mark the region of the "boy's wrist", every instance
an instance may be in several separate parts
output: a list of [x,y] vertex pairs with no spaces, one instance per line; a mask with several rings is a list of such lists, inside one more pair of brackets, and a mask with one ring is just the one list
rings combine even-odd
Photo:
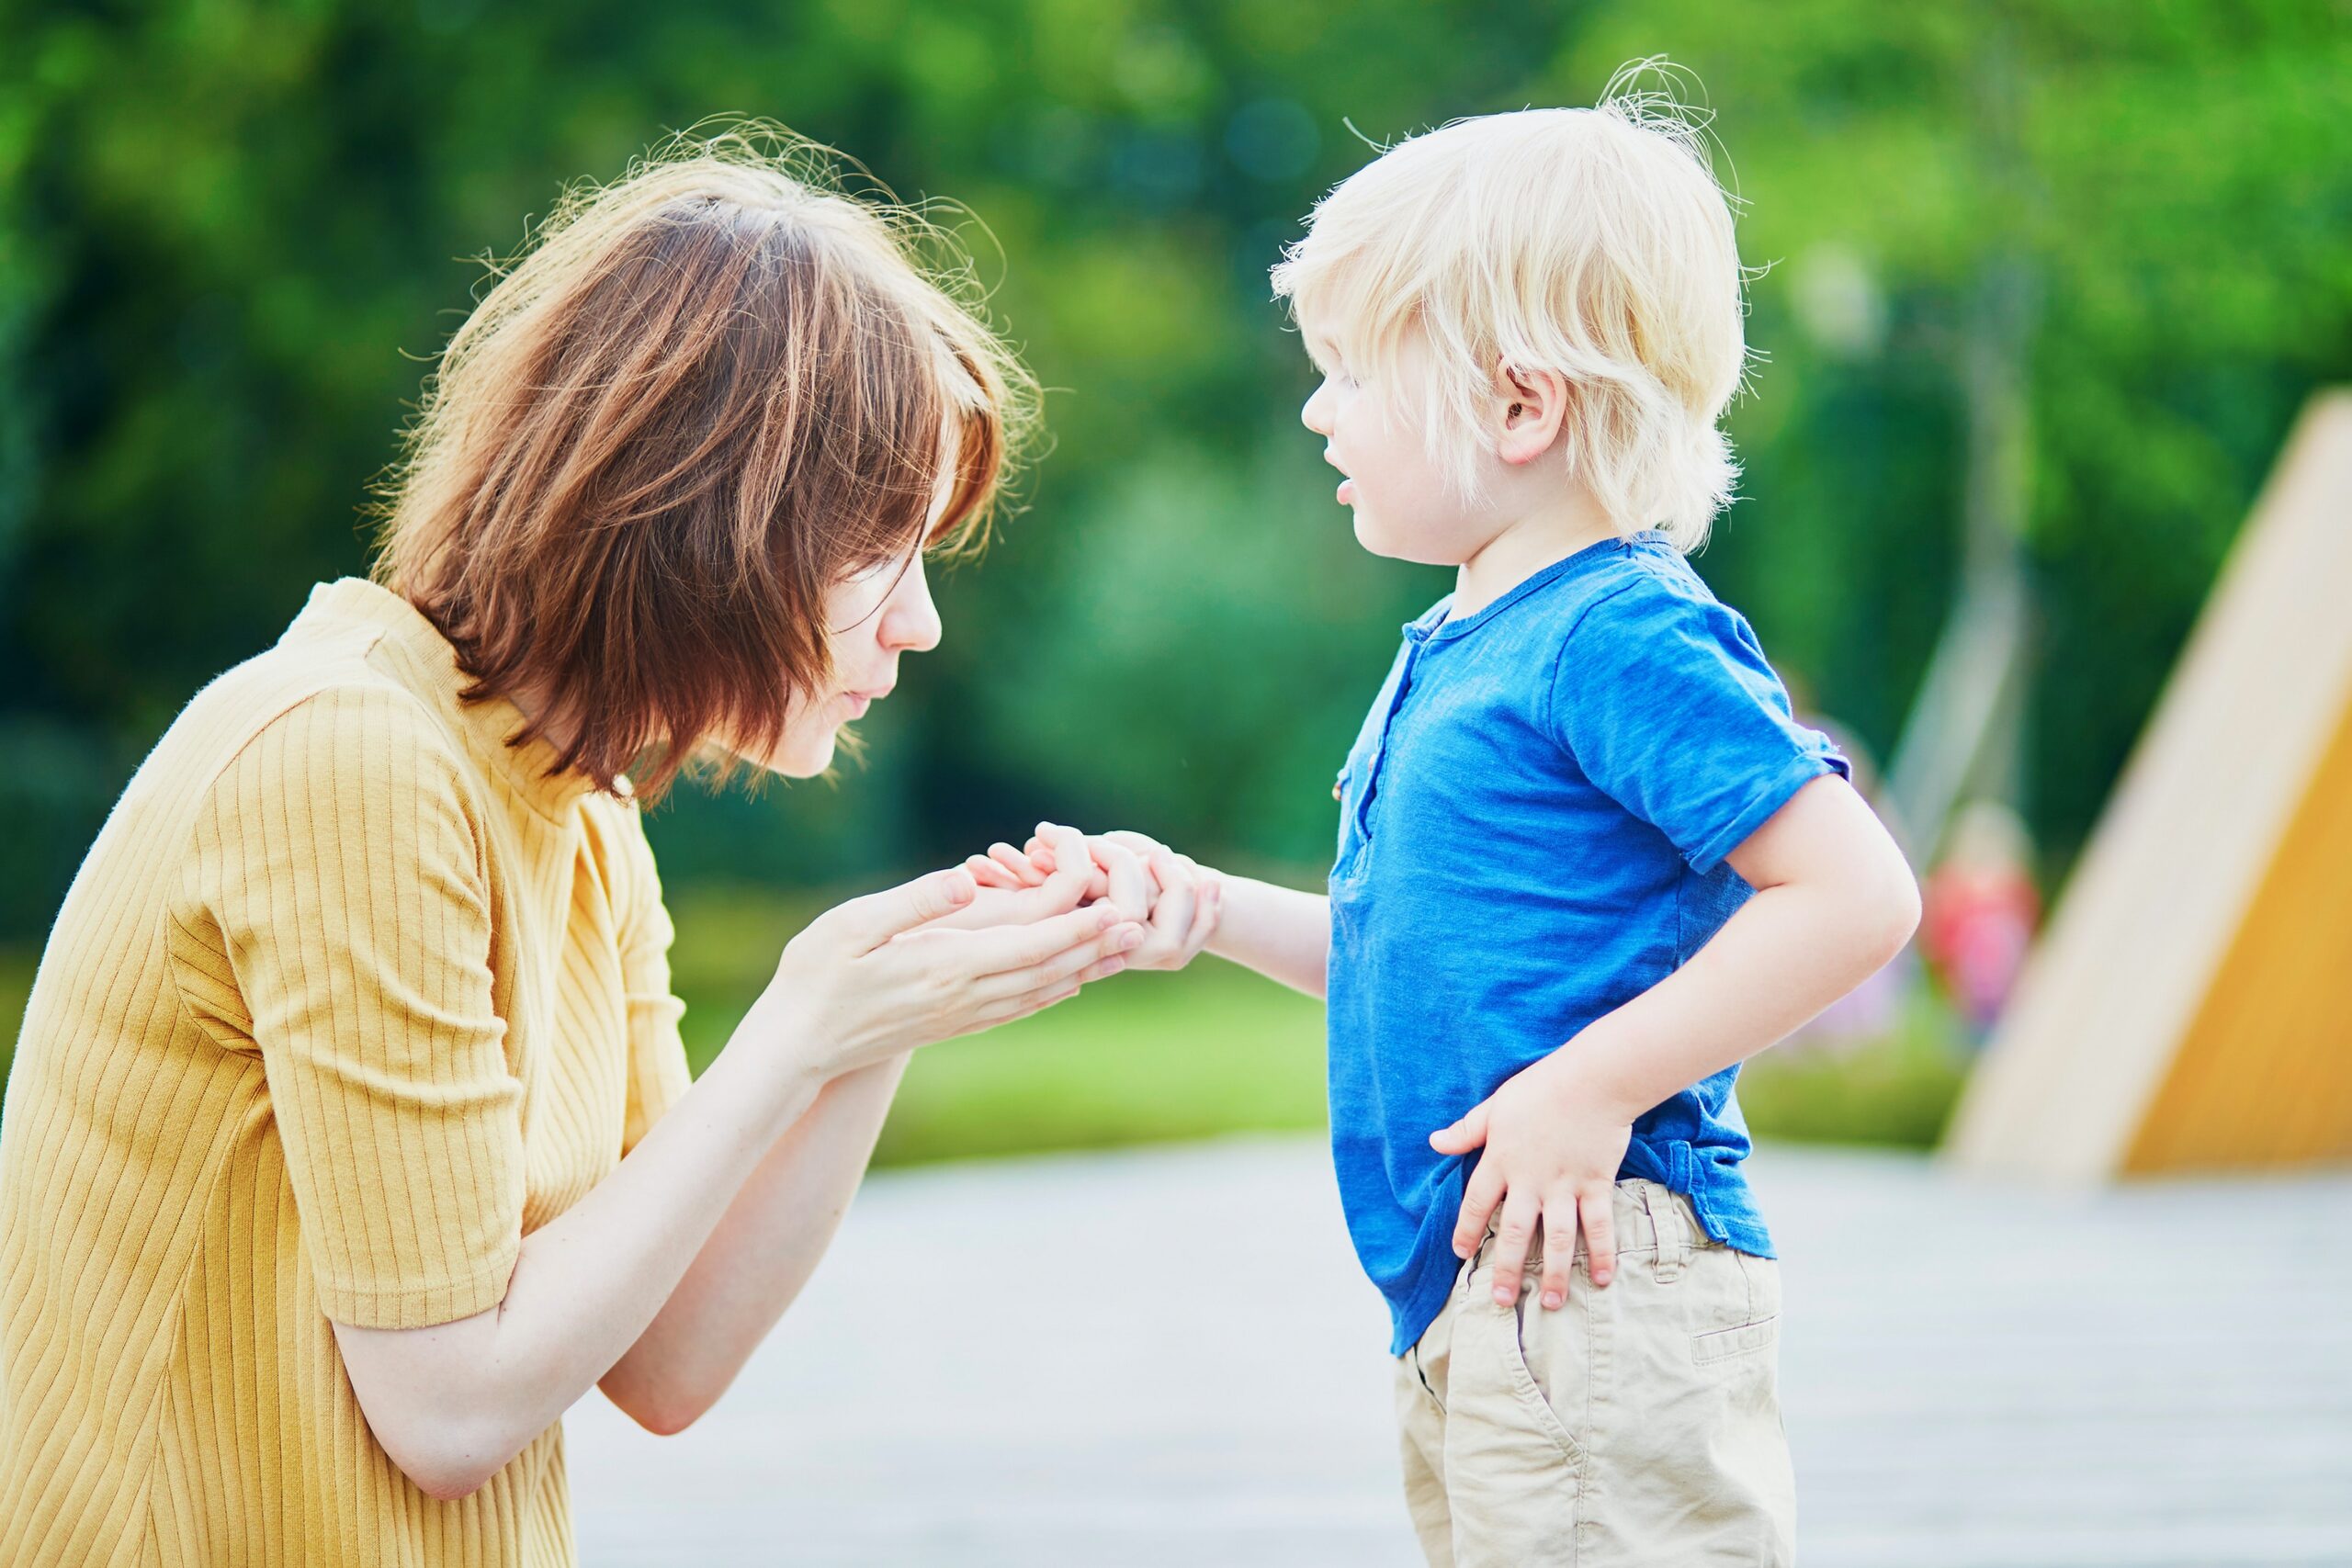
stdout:
[[1668,1096],[1650,1094],[1629,1069],[1628,1055],[1618,1032],[1609,1028],[1606,1016],[1579,1032],[1551,1055],[1557,1090],[1576,1103],[1599,1109],[1614,1120],[1629,1124]]

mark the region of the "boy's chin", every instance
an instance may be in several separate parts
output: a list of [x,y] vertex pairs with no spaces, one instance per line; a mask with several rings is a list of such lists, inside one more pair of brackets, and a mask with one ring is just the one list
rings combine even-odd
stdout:
[[1355,511],[1353,520],[1354,535],[1360,546],[1368,552],[1383,558],[1418,565],[1455,566],[1459,564],[1459,555],[1446,551],[1425,538],[1398,535],[1385,528],[1359,506]]

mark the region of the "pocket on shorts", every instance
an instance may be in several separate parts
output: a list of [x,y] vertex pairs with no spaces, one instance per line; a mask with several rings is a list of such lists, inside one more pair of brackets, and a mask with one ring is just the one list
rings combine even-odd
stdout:
[[[1523,1290],[1517,1306],[1508,1309],[1489,1304],[1489,1314],[1496,1324],[1501,1359],[1513,1393],[1527,1416],[1571,1465],[1581,1464],[1584,1451],[1555,1397],[1565,1371],[1560,1360],[1586,1340],[1589,1324],[1567,1321],[1567,1314],[1581,1312],[1573,1289],[1569,1304],[1547,1313],[1540,1305],[1535,1292]],[[1539,1331],[1545,1337],[1532,1359],[1527,1344],[1528,1316],[1535,1315]],[[1538,1377],[1539,1366],[1546,1375]]]
[[1693,1264],[1709,1286],[1706,1319],[1691,1335],[1693,1361],[1704,1365],[1741,1357],[1768,1354],[1776,1348],[1781,1305],[1778,1267],[1773,1259],[1757,1258],[1728,1247],[1704,1248],[1694,1256]]

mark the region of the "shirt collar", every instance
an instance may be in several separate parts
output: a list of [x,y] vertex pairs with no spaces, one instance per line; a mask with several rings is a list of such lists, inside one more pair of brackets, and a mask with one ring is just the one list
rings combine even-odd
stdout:
[[593,781],[576,768],[557,771],[560,751],[545,739],[513,744],[527,721],[520,708],[503,695],[469,703],[460,694],[473,682],[448,640],[428,618],[405,598],[370,581],[348,578],[316,585],[287,634],[288,637],[330,634],[357,626],[376,629],[399,653],[416,689],[453,717],[470,752],[481,765],[503,776],[525,802],[549,818],[561,820],[578,799],[594,787]]

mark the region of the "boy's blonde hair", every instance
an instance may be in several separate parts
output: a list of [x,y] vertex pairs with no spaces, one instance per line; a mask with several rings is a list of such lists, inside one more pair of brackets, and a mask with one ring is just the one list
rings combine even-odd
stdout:
[[1743,287],[1729,199],[1710,169],[1703,121],[1685,115],[1669,93],[1634,88],[1655,62],[1620,71],[1595,109],[1532,109],[1460,120],[1398,143],[1329,193],[1272,276],[1276,294],[1332,343],[1352,376],[1380,385],[1415,327],[1425,335],[1431,366],[1426,406],[1407,410],[1463,495],[1471,493],[1498,366],[1558,372],[1569,385],[1562,438],[1569,472],[1582,479],[1623,530],[1656,527],[1685,553],[1703,544],[1715,513],[1731,501],[1737,468],[1716,422],[1741,383],[1745,362]]

